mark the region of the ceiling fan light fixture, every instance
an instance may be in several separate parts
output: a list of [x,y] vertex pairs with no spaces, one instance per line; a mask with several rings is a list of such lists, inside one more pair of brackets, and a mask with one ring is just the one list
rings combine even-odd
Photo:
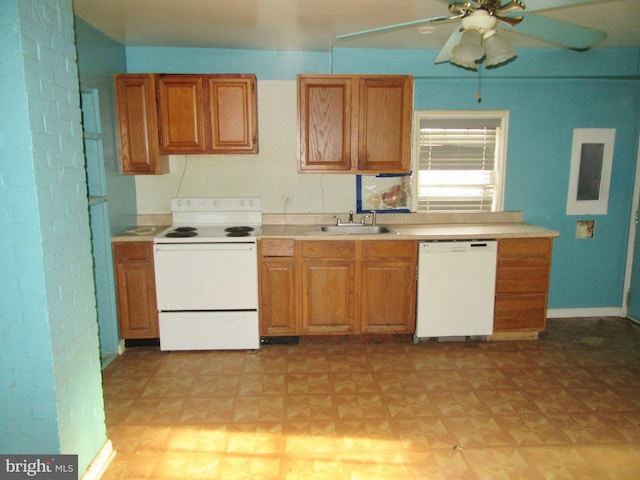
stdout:
[[462,18],[461,23],[462,28],[466,31],[472,29],[478,30],[482,34],[493,29],[496,24],[496,18],[488,13],[490,12],[483,9],[478,9],[466,17]]
[[486,61],[485,65],[487,68],[496,67],[508,62],[516,57],[516,53],[505,39],[498,35],[496,31],[492,30],[493,31],[486,32],[483,36],[483,42],[486,55]]
[[464,31],[459,43],[453,49],[452,54],[452,58],[464,62],[480,60],[485,54],[485,52],[482,46],[482,38],[480,32],[474,29]]

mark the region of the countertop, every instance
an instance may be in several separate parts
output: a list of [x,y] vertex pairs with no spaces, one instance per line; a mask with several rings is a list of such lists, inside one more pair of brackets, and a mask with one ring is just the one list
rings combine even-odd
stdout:
[[[522,212],[501,212],[485,214],[413,214],[379,215],[377,224],[391,227],[396,233],[372,234],[341,234],[320,231],[320,225],[331,225],[335,220],[332,215],[293,214],[285,215],[263,214],[263,224],[257,238],[290,238],[300,240],[318,239],[323,240],[380,240],[481,240],[509,238],[558,237],[560,232],[543,227],[522,222]],[[170,225],[163,224],[132,227],[112,237],[112,241],[152,241],[157,234]],[[358,223],[362,217],[356,214],[354,222]],[[368,225],[371,219],[366,219]]]
[[169,225],[149,225],[147,226],[134,226],[119,233],[111,238],[112,242],[133,241],[152,241],[157,234],[163,230],[169,227]]
[[393,229],[397,233],[371,234],[341,234],[321,232],[318,225],[263,225],[259,238],[292,238],[302,240],[316,239],[327,240],[361,239],[376,240],[382,239],[387,240],[474,240],[508,238],[558,237],[560,232],[538,226],[519,222],[517,223],[490,223],[468,224],[399,224],[383,223]]

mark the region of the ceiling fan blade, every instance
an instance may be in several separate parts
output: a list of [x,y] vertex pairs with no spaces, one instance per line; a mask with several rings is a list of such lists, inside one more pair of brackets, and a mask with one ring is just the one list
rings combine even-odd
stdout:
[[525,11],[529,12],[533,12],[543,10],[588,3],[593,3],[597,0],[536,0],[532,1],[525,1],[526,5]]
[[524,17],[522,16],[514,17],[510,17],[498,15],[494,15],[494,17],[498,20],[502,21],[512,26],[514,26],[518,24],[522,21]]
[[336,36],[336,39],[346,39],[358,36],[405,28],[430,23],[444,23],[458,20],[464,17],[466,15],[458,15],[456,16],[442,16],[423,19],[408,22],[380,27],[362,31],[339,35]]
[[523,22],[513,27],[513,31],[521,34],[540,39],[563,46],[568,48],[580,50],[588,49],[599,41],[606,37],[606,32],[601,31],[542,16],[540,15],[530,14],[526,16]]
[[454,47],[459,43],[463,33],[463,29],[457,27],[453,32],[443,47],[434,61],[434,63],[441,63],[449,61],[452,56],[452,52]]
[[497,16],[500,15],[505,15],[511,13],[524,11],[526,7],[521,1],[517,0],[512,0],[507,4],[503,5],[495,10],[494,14]]

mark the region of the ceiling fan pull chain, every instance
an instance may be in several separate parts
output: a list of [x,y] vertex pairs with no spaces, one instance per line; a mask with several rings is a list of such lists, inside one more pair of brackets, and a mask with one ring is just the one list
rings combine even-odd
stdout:
[[477,101],[477,103],[481,103],[482,99],[481,92],[481,76],[482,66],[480,63],[478,66],[478,85],[476,97]]

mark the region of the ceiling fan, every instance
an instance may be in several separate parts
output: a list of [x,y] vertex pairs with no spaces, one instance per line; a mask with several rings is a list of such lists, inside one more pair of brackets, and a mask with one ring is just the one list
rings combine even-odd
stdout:
[[455,29],[436,58],[434,63],[450,62],[462,67],[477,70],[477,64],[486,59],[486,67],[496,67],[514,59],[516,54],[498,33],[497,24],[501,22],[518,33],[557,44],[570,49],[587,50],[606,36],[606,32],[584,27],[532,13],[552,8],[591,3],[597,0],[535,0],[527,1],[528,5],[519,0],[510,0],[505,3],[501,0],[480,0],[460,2],[450,2],[446,0],[440,0],[448,3],[449,15],[416,20],[337,36],[336,39],[346,39],[358,36],[428,24],[439,24],[460,21],[460,27]]

